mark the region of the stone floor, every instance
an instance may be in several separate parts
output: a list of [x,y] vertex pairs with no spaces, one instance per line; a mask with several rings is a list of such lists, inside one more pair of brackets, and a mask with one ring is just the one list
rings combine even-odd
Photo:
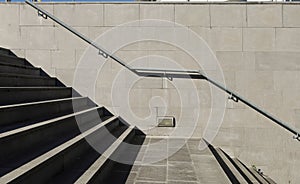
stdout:
[[186,140],[182,139],[170,139],[166,140],[155,138],[147,138],[142,149],[141,150],[129,176],[126,183],[129,184],[184,184],[215,183],[221,184],[224,183],[230,183],[223,171],[208,148],[203,150],[198,150],[199,143],[201,139]]

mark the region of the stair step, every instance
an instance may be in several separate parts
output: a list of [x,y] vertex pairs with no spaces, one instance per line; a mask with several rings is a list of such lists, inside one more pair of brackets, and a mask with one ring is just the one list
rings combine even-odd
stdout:
[[80,95],[75,91],[71,89],[73,88],[67,87],[0,87],[0,105],[6,105],[22,103],[26,103],[38,101],[43,101],[57,99],[69,98],[73,96],[73,97],[77,97]]
[[41,76],[35,76],[27,75],[15,74],[1,73],[0,76],[0,86],[11,87],[19,87],[32,86],[30,87],[37,86],[54,86],[58,85],[58,82],[56,78],[47,77]]
[[0,52],[0,62],[3,63],[9,64],[20,65],[32,67],[32,66],[28,61],[27,63],[26,59],[17,57],[12,55],[2,54]]
[[269,184],[269,182],[267,182],[265,178],[258,173],[257,171],[252,168],[249,168],[249,170],[258,181],[262,184]]
[[[101,120],[104,121],[112,116],[107,116],[105,109],[97,107],[99,108],[93,108],[72,114],[67,115],[31,125],[6,132],[0,134],[0,147],[6,148],[0,152],[0,176],[23,164],[53,148],[62,143],[97,125]],[[22,144],[20,144],[20,140],[22,140]]]
[[91,179],[89,183],[126,183],[136,159],[145,139],[145,134],[139,130],[137,129],[133,129],[133,131],[122,141],[125,143],[121,143],[118,148],[114,151],[106,161],[101,169],[97,171]]
[[103,167],[104,163],[109,159],[109,156],[113,154],[125,139],[133,130],[134,126],[130,126],[106,151],[86,170],[84,174],[82,174],[80,178],[75,182],[77,184],[88,183],[96,173],[100,171],[101,167]]
[[0,54],[4,55],[15,56],[16,58],[16,55],[11,51],[5,48],[1,48],[0,46]]
[[74,98],[69,98],[53,100],[45,101],[34,102],[21,104],[17,104],[4,106],[0,106],[0,115],[1,119],[0,126],[0,133],[32,124],[42,121],[69,114],[74,112],[77,112],[97,106],[86,97],[76,97]]
[[[72,153],[72,149],[75,149],[78,145],[84,141],[86,137],[94,135],[101,135],[96,133],[102,128],[112,122],[117,118],[113,117],[97,125],[82,133],[62,144],[25,164],[10,172],[0,178],[0,183],[14,182],[19,183],[43,183],[54,176],[56,171],[57,172],[64,168],[64,162],[68,162],[68,158],[65,154],[68,152]],[[32,173],[39,175],[39,177],[35,177]]]
[[225,172],[232,183],[239,183],[246,184],[247,182],[239,172],[234,166],[225,154],[220,148],[216,148],[215,151],[214,155]]
[[234,164],[240,171],[241,172],[244,174],[244,178],[248,178],[246,179],[248,182],[249,183],[260,184],[257,180],[252,174],[237,158],[233,158],[232,161],[233,159]]
[[41,70],[40,68],[36,68],[24,65],[19,65],[3,63],[0,62],[0,73],[11,73],[27,75],[31,75],[38,76],[42,74]]
[[68,167],[65,163],[64,167],[64,170],[58,174],[53,177],[48,183],[54,183],[52,184],[61,183],[73,183],[85,173],[85,171],[92,167],[92,165],[96,162],[99,157],[103,157],[103,153],[111,149],[111,145],[116,141],[121,140],[120,135],[121,137],[124,133],[124,132],[128,131],[128,127],[123,125],[120,121],[121,125],[120,126],[116,126],[113,130],[107,130],[103,129],[104,133],[101,133],[102,137],[100,137],[100,134],[88,137],[86,139],[89,144],[89,149],[92,150],[93,154],[85,155],[90,152],[88,152],[82,153],[82,157],[81,155],[80,160],[76,161],[77,164],[73,164]]

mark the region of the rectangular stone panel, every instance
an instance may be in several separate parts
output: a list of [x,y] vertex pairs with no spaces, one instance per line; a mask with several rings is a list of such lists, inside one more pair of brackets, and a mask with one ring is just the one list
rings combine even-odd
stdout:
[[138,21],[139,19],[139,5],[137,4],[105,4],[104,7],[104,25],[107,26],[116,26],[125,23],[133,21]]
[[103,26],[104,17],[103,14],[103,4],[56,4],[54,7],[54,15],[65,22],[66,23],[72,26]]
[[175,7],[175,22],[182,25],[189,26],[201,26],[208,27],[210,26],[210,22],[209,7],[208,5],[192,5],[194,6],[181,4],[176,4]]
[[211,26],[224,27],[244,27],[246,24],[246,6],[242,5],[216,5],[212,4],[210,7],[211,25]]
[[263,4],[265,5],[258,4],[260,5],[247,5],[247,19],[248,27],[282,27],[282,5],[280,4],[273,4],[269,5]]
[[293,51],[298,52],[300,49],[300,28],[276,28],[276,50],[279,51]]
[[298,70],[300,69],[300,64],[299,59],[300,61],[300,52],[257,52],[256,54],[255,52],[256,66],[256,70],[263,70],[267,71],[280,70],[284,71],[285,70],[293,71]]
[[[150,19],[163,21],[167,21],[174,22],[174,5],[160,5],[160,6],[149,4],[141,4],[140,7],[140,18],[141,20],[146,19]],[[163,22],[161,25],[164,26]]]
[[275,29],[271,28],[247,28],[243,29],[243,50],[246,51],[270,51],[275,50]]
[[299,4],[284,4],[283,7],[283,26],[286,27],[300,27],[300,23],[299,19],[300,15],[300,8]]
[[[50,26],[55,24],[54,23],[51,19],[44,19],[43,17],[39,16],[38,15],[37,10],[34,9],[26,4],[21,4],[20,7],[20,25],[25,25],[29,26],[36,25],[42,26],[40,25],[46,25]],[[42,7],[41,8],[52,14],[53,14],[53,5],[45,4],[44,6],[43,4],[38,6]]]

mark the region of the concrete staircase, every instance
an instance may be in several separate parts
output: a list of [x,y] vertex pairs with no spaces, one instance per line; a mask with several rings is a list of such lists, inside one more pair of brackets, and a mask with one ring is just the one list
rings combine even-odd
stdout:
[[[145,148],[139,153],[137,162],[147,161],[165,154],[162,152],[171,152],[175,149],[178,151],[163,160],[140,166],[134,166],[134,168],[131,172],[126,183],[129,184],[136,183],[134,184],[147,183],[164,183],[171,184],[175,183],[198,184],[227,184],[231,183],[236,184],[243,183],[252,184],[274,184],[275,182],[268,177],[258,172],[251,167],[245,166],[239,159],[230,157],[220,148],[216,148],[209,144],[204,139],[191,139],[187,140],[181,139],[166,139],[165,143],[160,146],[156,145],[152,145],[162,140],[161,138],[147,137],[144,143]],[[207,148],[203,150],[199,150],[199,145],[200,141],[203,144],[207,144]],[[180,142],[181,148],[175,148],[177,144],[173,143]],[[166,149],[158,149],[158,147],[166,147]]]
[[241,183],[245,184],[249,183],[258,184],[276,184],[273,180],[254,169],[255,168],[245,166],[238,158],[232,158],[227,154],[220,148],[215,148],[211,145],[209,145],[209,148],[212,153],[215,157],[221,167],[226,174],[231,183]]
[[[221,148],[215,148],[210,144],[206,150],[198,150],[199,140],[190,140],[175,153],[162,162],[141,166],[133,165],[141,159],[148,160],[144,157],[149,150],[150,156],[155,157],[155,153],[162,155],[168,151],[159,147],[153,150],[149,149],[139,149],[143,146],[147,148],[153,142],[158,142],[153,138],[146,138],[143,133],[120,118],[115,116],[104,107],[99,107],[88,98],[83,97],[71,88],[64,86],[58,79],[49,77],[42,69],[34,67],[24,59],[18,57],[9,50],[0,48],[0,155],[0,183],[76,183],[80,184],[89,183],[175,183],[246,183],[269,184],[275,182],[251,168],[246,167],[239,159],[229,157]],[[126,164],[114,161],[126,157]],[[128,149],[127,143],[138,145]],[[166,149],[176,149],[171,146],[177,144],[169,144]]]
[[[132,165],[139,150],[139,146],[134,150],[130,149],[131,157],[127,164],[123,164],[116,162],[110,158],[116,159],[126,153],[126,143],[141,145],[145,137],[143,133],[120,118],[115,116],[104,107],[99,107],[86,97],[81,96],[71,88],[65,86],[55,78],[49,77],[42,69],[34,67],[24,59],[18,57],[9,50],[0,48],[0,121],[0,183],[75,183],[110,183],[111,179],[117,177],[120,183],[125,183],[126,179],[130,172]],[[120,166],[122,165],[121,169],[115,169]],[[110,155],[108,158],[103,155]]]

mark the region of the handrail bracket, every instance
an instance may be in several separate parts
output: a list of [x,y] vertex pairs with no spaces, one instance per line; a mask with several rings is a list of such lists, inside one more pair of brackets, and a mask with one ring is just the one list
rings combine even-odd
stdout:
[[239,98],[232,93],[231,93],[229,97],[227,98],[230,99],[237,103],[239,100]]
[[48,17],[46,14],[39,10],[38,11],[38,16],[40,16],[45,19],[49,18]]
[[104,58],[108,58],[108,54],[103,51],[104,50],[99,49],[98,52],[98,54],[104,57]]

